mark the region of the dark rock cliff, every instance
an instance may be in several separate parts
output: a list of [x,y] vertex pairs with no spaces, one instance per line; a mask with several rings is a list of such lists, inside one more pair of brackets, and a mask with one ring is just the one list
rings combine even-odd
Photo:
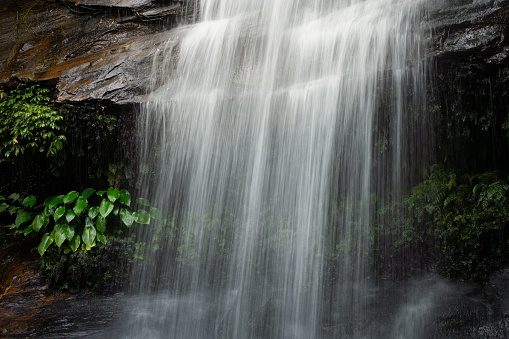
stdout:
[[432,32],[432,40],[429,45],[428,55],[432,65],[428,90],[429,110],[435,114],[436,138],[436,161],[456,169],[469,172],[479,172],[493,170],[509,171],[509,146],[508,142],[509,118],[509,0],[442,0],[431,2],[427,5],[427,22]]
[[509,64],[509,0],[441,0],[433,1],[426,5],[427,11],[427,22],[433,32],[433,36],[429,55],[440,60],[450,59],[455,60],[472,56],[483,59],[486,63],[499,64]]

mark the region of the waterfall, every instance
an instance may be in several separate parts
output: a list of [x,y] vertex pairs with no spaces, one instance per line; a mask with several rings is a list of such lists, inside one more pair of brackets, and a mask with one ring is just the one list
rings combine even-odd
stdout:
[[197,23],[177,28],[173,39],[155,56],[152,76],[153,88],[140,116],[142,190],[167,218],[157,225],[144,228],[146,266],[133,277],[137,287],[148,295],[141,297],[129,323],[128,336],[158,338],[330,338],[365,336],[371,240],[370,223],[373,219],[373,195],[396,195],[410,170],[406,156],[412,147],[406,128],[422,86],[421,42],[419,23],[421,11],[417,0],[201,0],[196,10],[200,17]]

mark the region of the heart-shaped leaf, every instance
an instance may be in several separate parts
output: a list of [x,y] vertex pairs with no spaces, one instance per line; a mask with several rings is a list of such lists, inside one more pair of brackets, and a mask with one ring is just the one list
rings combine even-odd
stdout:
[[76,216],[73,210],[67,210],[66,214],[65,212],[65,217],[68,223],[72,221]]
[[115,202],[120,196],[121,195],[119,190],[115,188],[111,187],[110,186],[107,190],[107,195],[108,199],[112,202]]
[[97,241],[98,241],[103,244],[106,244],[107,242],[107,237],[105,235],[101,234],[98,233],[96,236]]
[[34,206],[36,202],[36,200],[35,196],[32,195],[27,197],[22,201],[23,206],[28,207],[30,208]]
[[74,253],[78,249],[81,243],[81,239],[79,235],[76,234],[72,239],[70,242],[70,246]]
[[100,212],[101,216],[106,217],[111,213],[114,207],[114,204],[108,200],[107,199],[103,199],[100,204],[99,209],[99,214]]
[[85,198],[86,199],[92,195],[95,190],[91,188],[88,188],[86,189],[82,192],[81,197]]
[[76,203],[73,209],[73,210],[76,215],[76,216],[80,216],[83,211],[88,207],[88,203],[87,199],[80,196],[76,201]]
[[67,209],[63,206],[59,206],[55,211],[53,217],[54,217],[54,221],[57,222],[60,218],[61,217],[65,214],[66,210]]
[[133,214],[135,217],[135,221],[140,224],[149,224],[150,222],[150,215],[147,211],[143,210],[138,210],[138,211],[133,213]]
[[96,233],[97,233],[95,227],[91,225],[86,225],[83,231],[82,238],[82,239],[84,243],[87,247],[93,247],[94,241],[95,243]]
[[98,232],[102,234],[104,234],[106,229],[106,220],[104,217],[100,216],[99,215],[96,219],[95,225]]
[[26,227],[23,232],[24,236],[25,236],[29,234],[33,231],[33,226],[31,225],[27,227]]
[[63,202],[63,195],[58,195],[60,196],[52,197],[50,200],[47,204],[47,207],[50,209],[54,208],[54,207]]
[[54,229],[54,233],[55,243],[57,246],[57,247],[61,247],[61,246],[66,239],[66,236],[63,230],[63,225],[61,224],[57,224]]
[[121,190],[120,191],[120,196],[119,201],[123,204],[129,207],[131,203],[131,196],[129,192],[127,190],[123,189]]
[[40,243],[38,247],[38,252],[42,257],[48,248],[53,242],[54,241],[52,237],[47,233],[45,233],[42,238]]
[[14,201],[18,200],[20,196],[18,193],[12,193],[8,198]]
[[8,209],[8,213],[11,215],[13,215],[21,209],[15,206],[10,206]]
[[40,232],[39,231],[42,227],[47,225],[49,223],[49,219],[46,215],[42,214],[38,214],[34,219],[31,225],[36,232]]
[[120,217],[123,223],[129,228],[132,226],[136,218],[135,217],[130,211],[123,208],[120,211]]
[[96,217],[99,213],[99,208],[98,206],[94,206],[90,208],[88,212],[88,217],[91,219],[95,219]]
[[31,214],[22,209],[21,209],[17,211],[17,215],[15,220],[15,224],[17,228],[18,227],[22,224],[30,220],[31,218]]
[[62,227],[62,231],[65,235],[66,238],[70,243],[74,237],[75,233],[75,231],[73,227],[69,225],[65,225]]
[[76,191],[71,191],[63,197],[63,201],[65,205],[66,204],[73,202],[79,195],[80,194]]
[[3,203],[1,204],[0,205],[0,213],[4,211],[8,208],[9,208],[9,205],[5,204],[7,203]]

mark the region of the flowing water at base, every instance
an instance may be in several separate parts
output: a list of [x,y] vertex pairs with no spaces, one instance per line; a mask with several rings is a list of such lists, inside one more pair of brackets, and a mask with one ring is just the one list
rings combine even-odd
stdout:
[[370,224],[373,219],[373,196],[397,196],[408,170],[409,139],[405,127],[419,108],[415,106],[422,84],[420,2],[413,0],[271,0],[202,0],[199,8],[200,22],[180,28],[154,61],[153,89],[139,121],[142,152],[143,191],[168,219],[144,231],[147,265],[133,277],[136,287],[147,293],[157,291],[157,297],[147,297],[128,320],[129,336],[157,338],[271,338],[358,337],[363,336],[370,299],[369,286]]
[[[488,284],[481,286],[469,283],[451,283],[434,276],[427,276],[422,279],[398,284],[388,282],[384,285],[369,291],[370,307],[363,316],[367,324],[355,336],[362,338],[392,339],[396,338],[471,339],[506,338],[509,330],[509,322],[507,318],[509,311],[509,269],[496,273]],[[214,306],[217,301],[211,295],[200,298],[200,303],[191,303],[192,299],[163,292],[147,296],[125,295],[119,294],[112,296],[68,296],[46,301],[44,307],[40,304],[42,296],[30,294],[25,285],[25,290],[2,299],[2,310],[5,315],[0,322],[1,338],[89,338],[100,339],[123,338],[174,338],[173,329],[166,326],[169,318],[176,316],[177,312],[187,311],[185,315],[190,327],[214,318]],[[354,335],[334,335],[330,333],[321,337],[338,338],[350,338]],[[202,338],[219,337],[212,331]],[[35,309],[31,302],[40,303]],[[145,324],[142,329],[134,325]]]

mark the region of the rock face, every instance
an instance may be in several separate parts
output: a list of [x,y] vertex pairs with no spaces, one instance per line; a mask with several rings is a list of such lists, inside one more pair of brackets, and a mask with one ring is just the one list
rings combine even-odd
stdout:
[[433,33],[428,52],[429,59],[433,61],[433,70],[428,87],[429,110],[435,112],[437,141],[437,161],[450,167],[476,173],[494,169],[509,171],[509,150],[507,139],[509,102],[509,0],[440,0],[430,2],[426,6],[427,23]]
[[[13,78],[32,81],[47,81],[56,83],[59,101],[73,101],[98,100],[118,103],[143,101],[143,96],[147,88],[153,55],[164,42],[178,39],[178,33],[169,29],[192,14],[194,1],[160,0],[51,0],[34,1],[4,0],[0,6],[0,25],[3,29],[0,34],[0,82],[6,83]],[[428,57],[443,60],[456,60],[466,58],[472,55],[481,56],[486,63],[499,64],[509,63],[509,0],[439,0],[426,3],[426,21],[433,32]]]
[[112,0],[42,1],[23,2],[16,0],[7,0],[6,4],[0,5],[0,26],[7,28],[0,33],[0,59],[5,61],[0,64],[0,82],[6,82],[13,78],[32,81],[48,81],[56,83],[59,101],[74,101],[99,100],[119,103],[140,101],[145,92],[153,56],[159,45],[169,40],[178,38],[172,30],[168,32],[168,28],[176,25],[177,20],[183,18],[185,7],[179,2],[165,1],[169,4],[157,4],[149,0]]
[[441,0],[439,1],[430,1],[426,4],[427,16],[427,21],[433,32],[433,36],[429,56],[441,59],[456,59],[467,58],[471,56],[482,57],[486,63],[501,64],[509,64],[509,0]]

